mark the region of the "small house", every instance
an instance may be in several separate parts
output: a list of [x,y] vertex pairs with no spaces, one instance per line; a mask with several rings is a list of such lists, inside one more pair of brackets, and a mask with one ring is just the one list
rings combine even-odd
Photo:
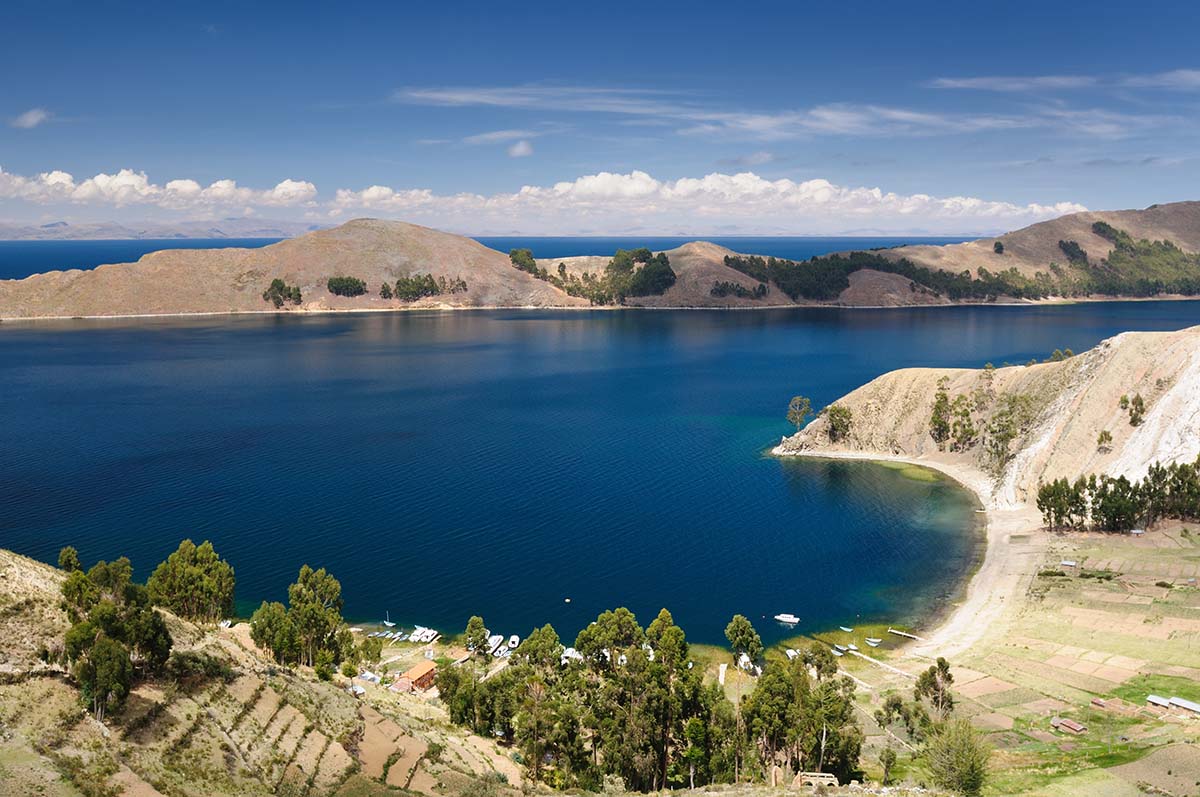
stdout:
[[357,698],[362,697],[365,693],[365,688],[360,685],[352,684],[348,689],[349,692]]
[[414,688],[425,690],[431,688],[435,682],[437,668],[435,661],[423,660],[411,668],[400,677],[403,679],[408,679]]
[[1050,722],[1051,726],[1057,730],[1063,731],[1078,735],[1085,733],[1087,729],[1085,726],[1073,720],[1056,716],[1052,718]]
[[1074,560],[1063,560],[1060,562],[1060,566],[1063,567],[1075,568],[1077,566],[1077,562]]

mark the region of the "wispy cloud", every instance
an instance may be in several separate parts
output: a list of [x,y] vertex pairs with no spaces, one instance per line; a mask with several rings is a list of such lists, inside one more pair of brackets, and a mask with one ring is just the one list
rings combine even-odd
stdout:
[[[1024,110],[1018,113],[969,113],[853,103],[828,103],[805,108],[768,111],[750,111],[720,108],[694,94],[612,88],[514,86],[498,87],[407,88],[397,91],[392,98],[399,102],[462,107],[500,107],[524,110],[602,113],[617,116],[622,124],[670,124],[678,134],[766,142],[834,135],[865,137],[949,135],[1023,129],[1053,129],[1058,132],[1112,137],[1136,125],[1139,118],[1149,123],[1153,118],[1130,116],[1122,126],[1113,112],[1056,108]],[[529,131],[498,131],[467,137],[468,144],[492,136],[512,135],[526,138]],[[1063,81],[1068,78],[1029,78],[1021,80]]]
[[1014,76],[940,77],[924,84],[930,88],[1023,93],[1030,93],[1102,88],[1110,89],[1129,88],[1150,88],[1188,91],[1200,89],[1200,69],[1184,68],[1157,73],[1114,75],[1048,75]]
[[1032,92],[1048,90],[1080,89],[1095,86],[1100,80],[1094,76],[1082,75],[1043,75],[1041,76],[992,76],[957,78],[938,78],[926,84],[930,88],[977,90],[1000,92]]
[[538,131],[523,129],[503,129],[471,135],[463,138],[462,142],[468,144],[475,145],[497,143],[502,143],[515,140],[532,138],[543,134]]
[[51,118],[51,113],[43,108],[33,108],[22,113],[10,121],[10,126],[21,129],[32,129],[42,124]]
[[1138,87],[1183,90],[1200,90],[1200,69],[1180,69],[1148,75],[1126,77],[1120,85],[1131,87]]

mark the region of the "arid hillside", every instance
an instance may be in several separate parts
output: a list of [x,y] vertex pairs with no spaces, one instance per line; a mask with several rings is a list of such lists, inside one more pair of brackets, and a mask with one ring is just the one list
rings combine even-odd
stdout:
[[[1190,201],[1151,206],[1144,210],[1093,211],[1071,214],[1036,224],[993,238],[986,238],[959,244],[939,246],[925,245],[900,247],[881,252],[891,259],[905,258],[919,265],[956,272],[967,270],[976,275],[982,267],[994,272],[1014,268],[1032,278],[1038,271],[1047,272],[1051,263],[1065,264],[1066,259],[1058,241],[1076,241],[1093,260],[1109,257],[1115,244],[1093,231],[1093,225],[1100,220],[1126,232],[1135,239],[1171,241],[1187,253],[1200,252],[1200,202]],[[993,248],[998,241],[1003,245],[1003,254],[997,254]]]
[[241,797],[245,795],[328,795],[423,794],[429,797],[452,797],[474,787],[479,794],[508,797],[520,786],[521,771],[490,742],[448,726],[428,704],[409,695],[392,695],[369,703],[352,696],[341,684],[321,682],[308,671],[278,667],[250,641],[245,623],[229,629],[201,628],[166,613],[176,655],[185,666],[170,665],[162,676],[137,683],[120,712],[99,723],[87,712],[79,690],[54,660],[69,625],[60,593],[64,572],[0,549],[0,745],[0,793],[7,795],[129,795],[137,797]]
[[[1200,454],[1200,326],[1176,332],[1127,332],[1107,340],[1088,351],[1059,361],[973,370],[916,368],[889,372],[835,402],[850,411],[849,431],[841,440],[831,441],[829,413],[825,413],[779,446],[779,453],[856,451],[957,463],[995,478],[994,501],[1000,507],[1030,502],[1039,483],[1093,473],[1142,478],[1152,463],[1191,462]],[[950,403],[950,429],[942,442],[935,439],[930,423],[940,390]],[[1137,419],[1132,408],[1140,401],[1143,408]]]
[[[466,238],[402,222],[355,220],[329,230],[318,231],[258,249],[168,250],[151,253],[132,264],[104,265],[90,271],[75,270],[45,273],[16,281],[0,281],[0,318],[58,317],[273,311],[261,294],[276,277],[301,289],[304,310],[386,309],[390,307],[575,306],[588,304],[511,267],[508,257]],[[466,291],[422,298],[410,303],[379,298],[382,282],[426,274],[451,280],[466,280]],[[354,276],[366,282],[366,294],[354,298],[331,295],[325,286],[329,276]]]
[[[361,219],[257,249],[168,250],[150,253],[135,263],[104,265],[90,271],[55,271],[0,283],[0,319],[179,314],[477,308],[569,308],[619,301],[625,306],[667,308],[736,308],[794,306],[894,307],[938,304],[1037,301],[1064,297],[1197,295],[1200,285],[1200,202],[1183,202],[1137,211],[1092,212],[1069,215],[991,239],[946,246],[913,246],[816,258],[800,263],[738,253],[705,241],[692,242],[666,252],[675,282],[630,296],[604,281],[611,255],[540,259],[516,268],[507,254],[490,249],[472,239],[398,221]],[[329,277],[356,277],[366,288],[357,296],[335,295],[328,290]],[[289,299],[278,307],[262,295],[275,279],[286,283]],[[398,280],[409,280],[406,295],[388,296]],[[290,301],[299,288],[301,302]]]

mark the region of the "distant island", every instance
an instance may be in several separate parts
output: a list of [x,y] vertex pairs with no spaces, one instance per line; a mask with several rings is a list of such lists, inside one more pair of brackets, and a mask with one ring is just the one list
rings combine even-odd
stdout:
[[464,237],[398,221],[359,219],[257,249],[168,250],[150,253],[134,263],[105,265],[89,271],[58,271],[0,282],[0,319],[279,312],[376,311],[415,309],[638,307],[671,308],[748,308],[802,306],[879,307],[1192,296],[1200,294],[1200,202],[1180,202],[1136,210],[1076,213],[992,238],[942,246],[918,245],[834,254],[799,262],[740,253],[700,240],[657,254],[647,249],[619,250],[610,257],[539,258],[533,250],[497,251]]

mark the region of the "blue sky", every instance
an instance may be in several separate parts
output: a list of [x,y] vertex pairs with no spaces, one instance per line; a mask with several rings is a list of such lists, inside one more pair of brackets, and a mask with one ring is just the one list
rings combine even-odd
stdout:
[[474,233],[692,233],[989,232],[1079,209],[1131,207],[1195,197],[1200,169],[1200,3],[908,3],[744,2],[707,8],[697,3],[348,4],[33,2],[10,0],[4,11],[4,47],[0,49],[0,220],[220,218],[237,214],[333,222],[364,215],[398,218]]

